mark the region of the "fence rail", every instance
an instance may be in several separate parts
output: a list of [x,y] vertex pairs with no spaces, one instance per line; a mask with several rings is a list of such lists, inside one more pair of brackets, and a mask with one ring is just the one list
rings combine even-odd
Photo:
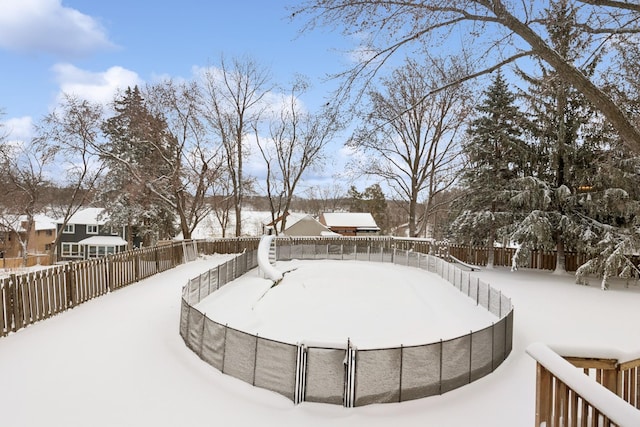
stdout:
[[257,248],[258,238],[236,238],[211,241],[181,241],[150,248],[138,249],[111,255],[102,258],[65,264],[24,274],[11,274],[7,277],[0,279],[0,337],[19,330],[36,322],[49,318],[78,305],[194,259],[196,254],[231,253],[241,252],[245,249]]
[[[101,259],[75,262],[30,273],[14,272],[7,277],[0,279],[0,337],[16,331],[35,322],[51,317],[72,307],[179,265],[195,253],[209,254],[216,253],[236,253],[258,249],[259,237],[248,237],[182,242],[170,242],[155,247],[139,249],[111,255]],[[431,241],[417,239],[397,238],[385,236],[364,237],[309,237],[277,238],[295,245],[329,245],[335,248],[345,244],[363,248],[372,245],[385,251],[399,250],[444,256],[449,252],[464,262],[482,265],[486,262],[486,249],[455,246],[437,248]],[[552,255],[532,253],[530,267],[552,269],[551,260],[555,260]],[[513,249],[496,248],[496,265],[510,265]],[[580,256],[569,253],[567,259],[568,269],[581,260]]]
[[537,343],[528,347],[527,352],[537,361],[536,374],[536,410],[535,427],[633,427],[640,426],[639,395],[640,358],[622,362],[617,359],[561,356],[543,344]]
[[215,321],[215,313],[202,313],[196,306],[200,301],[257,265],[256,251],[246,252],[190,280],[183,289],[180,332],[187,346],[206,362],[222,372],[253,385],[275,391],[295,402],[308,401],[343,405],[349,407],[375,403],[398,402],[444,393],[474,381],[494,371],[511,352],[513,332],[513,310],[510,300],[487,284],[439,258],[411,250],[397,249],[390,239],[341,238],[332,239],[276,239],[276,256],[277,260],[312,259],[359,260],[391,263],[422,269],[439,275],[476,303],[495,315],[499,320],[486,328],[463,336],[427,344],[389,348],[357,348],[349,341],[337,347],[326,347],[281,342],[235,329]]

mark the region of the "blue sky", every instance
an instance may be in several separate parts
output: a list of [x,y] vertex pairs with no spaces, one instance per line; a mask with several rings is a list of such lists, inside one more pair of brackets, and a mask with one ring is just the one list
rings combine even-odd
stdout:
[[226,58],[248,56],[270,69],[276,82],[284,84],[291,81],[296,72],[310,77],[314,89],[304,101],[313,109],[336,86],[336,81],[325,81],[326,75],[343,70],[348,64],[348,40],[338,33],[322,30],[300,34],[302,21],[290,21],[286,7],[296,1],[235,0],[209,2],[186,0],[177,3],[142,0],[131,1],[61,0],[0,0],[0,107],[5,113],[3,119],[17,139],[27,138],[26,130],[31,122],[38,120],[50,110],[62,92],[70,92],[96,100],[110,100],[115,88],[155,81],[161,77],[191,78],[193,68],[216,64],[223,53]]

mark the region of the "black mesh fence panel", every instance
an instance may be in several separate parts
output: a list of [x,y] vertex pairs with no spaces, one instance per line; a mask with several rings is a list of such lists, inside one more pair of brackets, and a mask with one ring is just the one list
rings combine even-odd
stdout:
[[490,288],[489,303],[489,311],[493,314],[497,316],[500,316],[501,302],[502,304],[501,297],[501,293],[498,291],[492,288]]
[[384,249],[382,248],[378,248],[372,247],[369,253],[369,260],[372,262],[384,262]]
[[296,245],[290,247],[290,259],[303,259],[303,250],[304,246],[302,245]]
[[342,259],[342,245],[328,244],[326,249],[325,256],[323,256],[322,247],[318,247],[319,251],[317,253],[317,258],[340,260]]
[[292,246],[290,245],[277,245],[276,247],[277,259],[280,260],[287,261],[292,259]]
[[472,382],[492,372],[493,368],[493,362],[492,351],[493,353],[492,338],[493,334],[492,327],[489,327],[482,330],[472,333],[471,340],[471,373],[470,378]]
[[235,262],[233,260],[226,262],[226,269],[227,273],[226,278],[226,283],[228,283],[235,279]]
[[466,273],[463,273],[461,279],[462,283],[467,283],[469,288],[469,298],[478,303],[479,294],[478,291],[478,283],[475,279],[472,282],[470,274]]
[[304,244],[302,247],[302,253],[300,259],[312,260],[316,258],[316,253],[321,253],[325,254],[325,255],[319,257],[322,258],[326,257],[326,251],[326,245]]
[[[491,327],[460,337],[446,341],[411,347],[355,351],[355,363],[347,375],[346,349],[309,347],[304,358],[301,347],[256,336],[227,327],[207,318],[198,310],[191,306],[257,265],[257,251],[243,254],[189,281],[183,289],[180,316],[180,334],[188,347],[216,369],[246,382],[278,393],[296,402],[303,400],[315,402],[361,406],[369,404],[410,400],[447,392],[483,377],[498,367],[512,350],[513,330],[513,312],[510,300],[487,284],[439,258],[409,251],[372,246],[362,241],[340,244],[278,245],[277,259],[354,259],[376,262],[391,262],[400,265],[420,268],[437,274],[494,315],[504,317]],[[306,378],[298,377],[298,362],[303,364]],[[353,386],[354,399],[350,393],[345,401],[345,388]]]
[[220,288],[226,285],[227,283],[227,267],[226,263],[218,266],[218,288]]
[[484,282],[480,281],[479,282],[476,278],[476,282],[478,287],[478,304],[484,308],[488,310],[489,308],[489,295],[490,289],[489,285]]
[[254,377],[254,370],[256,350],[256,343],[257,337],[231,328],[227,328],[226,335],[223,368],[224,373],[244,381],[253,385]]
[[511,353],[513,344],[514,311],[513,311],[509,300],[509,309],[510,311],[507,317],[505,318],[506,322],[506,343],[505,354],[503,359],[507,357]]
[[401,400],[410,400],[440,394],[441,343],[437,343],[421,346],[407,347],[403,348],[402,357]]
[[382,253],[381,260],[381,262],[393,262],[394,256],[394,250],[392,249],[384,249]]
[[188,329],[186,343],[189,348],[197,354],[200,355],[201,351],[203,329],[204,325],[204,314],[200,312],[195,308],[191,307],[189,311],[188,318]]
[[352,244],[344,244],[342,248],[342,259],[345,260],[355,260],[357,259],[357,255],[356,246]]
[[356,248],[356,257],[355,259],[363,261],[370,261],[371,249],[375,252],[375,248],[371,248],[370,246],[362,245],[357,245]]
[[205,320],[203,336],[202,351],[201,358],[212,366],[221,371],[222,372],[225,349],[225,326],[206,318]]
[[218,276],[218,267],[215,268],[209,271],[209,280],[211,291],[214,292],[219,289]]
[[294,400],[297,346],[292,345],[260,338],[258,338],[257,355],[256,359],[255,380],[254,385],[263,388],[276,392],[283,395],[291,400]]
[[442,342],[442,381],[441,392],[444,393],[462,386],[469,383],[470,353],[470,337],[469,335]]
[[202,299],[209,295],[213,292],[210,285],[210,270],[208,270],[200,276],[201,285],[200,299]]
[[468,281],[464,281],[460,280],[459,274],[454,276],[458,279],[456,284],[455,284],[457,289],[458,288],[463,295],[470,295],[470,286]]
[[493,334],[493,368],[495,369],[505,359],[506,355],[505,353],[506,349],[506,328],[507,318],[504,318],[495,324],[494,323]]
[[199,283],[200,281],[199,276],[195,278],[191,279],[188,284],[188,302],[193,305],[199,302],[199,292],[200,294]]
[[421,260],[421,254],[414,252],[409,252],[408,257],[408,266],[416,268],[418,268],[420,264]]
[[344,375],[345,377],[344,363],[346,355],[346,351],[342,349],[327,349],[310,347],[307,351],[306,383],[305,398],[306,401],[323,403],[342,404],[344,393]]
[[180,334],[186,343],[187,338],[188,328],[188,319],[190,308],[190,306],[186,300],[183,297],[181,301],[180,325]]
[[401,364],[402,350],[399,348],[395,349],[367,350],[357,351],[355,391],[355,406],[361,406],[374,403],[381,403],[398,402],[400,398]]

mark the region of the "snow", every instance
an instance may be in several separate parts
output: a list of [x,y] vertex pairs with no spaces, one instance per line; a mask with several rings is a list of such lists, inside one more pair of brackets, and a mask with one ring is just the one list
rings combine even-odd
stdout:
[[353,408],[305,402],[297,406],[279,394],[253,387],[241,381],[222,374],[201,360],[187,348],[178,334],[181,288],[190,279],[231,257],[218,255],[190,263],[86,303],[52,318],[0,339],[0,405],[3,425],[15,427],[58,426],[136,426],[208,426],[220,423],[237,426],[327,426],[466,427],[471,426],[514,427],[534,425],[535,383],[535,362],[524,350],[534,342],[577,348],[586,346],[628,353],[640,350],[640,330],[634,321],[640,301],[640,288],[613,281],[606,293],[595,287],[575,285],[573,275],[559,276],[546,272],[523,269],[513,273],[503,267],[472,273],[510,297],[515,307],[513,352],[495,372],[471,384],[442,395],[396,404],[382,404]]
[[332,213],[323,213],[323,217],[328,227],[339,227],[343,226],[368,228],[377,229],[377,224],[370,213],[338,212]]
[[437,275],[420,269],[374,262],[329,260],[307,261],[295,260],[275,263],[278,269],[289,272],[278,285],[270,289],[272,282],[259,277],[255,271],[251,272],[204,299],[196,308],[218,323],[262,337],[292,344],[302,342],[345,343],[349,340],[360,349],[387,348],[427,344],[466,335],[472,330],[481,330],[500,320]]
[[559,356],[547,346],[541,343],[533,343],[527,349],[527,353],[531,355],[546,368],[554,373],[557,378],[574,390],[580,390],[582,398],[593,405],[597,405],[600,410],[608,415],[615,424],[622,426],[636,426],[640,425],[640,412],[620,399],[612,392],[602,387],[575,368],[570,363]]
[[123,246],[128,244],[127,241],[118,236],[94,236],[87,238],[77,242],[82,245],[112,246]]
[[[67,224],[88,225],[103,225],[109,220],[108,216],[103,208],[84,208],[86,209],[79,210],[69,218]],[[62,224],[62,218],[57,222]]]
[[263,236],[260,241],[258,247],[257,259],[259,267],[261,271],[265,278],[269,280],[269,286],[273,285],[273,282],[280,281],[283,277],[282,272],[277,269],[270,263],[269,258],[269,253],[271,244],[275,236],[273,234],[268,236]]

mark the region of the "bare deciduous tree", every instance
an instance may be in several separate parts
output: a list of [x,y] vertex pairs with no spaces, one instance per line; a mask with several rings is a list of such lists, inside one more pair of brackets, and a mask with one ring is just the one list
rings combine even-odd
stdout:
[[227,164],[227,170],[231,183],[235,215],[235,235],[239,237],[242,233],[242,219],[241,214],[247,180],[244,163],[248,150],[248,140],[251,130],[255,128],[265,108],[264,101],[265,96],[269,91],[269,72],[250,59],[234,59],[230,64],[222,57],[219,68],[210,68],[205,71],[203,77],[204,92],[203,103],[207,119],[220,141],[225,152],[225,157]]
[[147,98],[152,108],[164,117],[168,128],[176,141],[174,157],[164,159],[171,172],[169,191],[172,195],[163,197],[177,213],[181,232],[185,239],[190,239],[193,232],[198,225],[212,210],[211,200],[207,197],[214,195],[211,190],[214,181],[220,179],[222,174],[223,158],[220,154],[221,147],[215,145],[207,131],[204,115],[200,107],[202,100],[201,89],[196,82],[176,83],[170,80],[147,88]]
[[280,224],[275,233],[283,232],[286,227],[286,221],[289,214],[293,197],[303,175],[321,162],[324,148],[340,128],[335,109],[327,107],[318,114],[308,113],[301,104],[299,97],[308,89],[308,85],[302,78],[292,84],[291,93],[284,98],[282,107],[269,122],[269,138],[260,137],[258,129],[255,130],[257,144],[266,165],[266,190],[271,212],[271,217],[273,225]]
[[[456,49],[463,51],[484,66],[460,79],[467,80],[490,72],[503,65],[527,56],[536,56],[550,65],[561,78],[581,92],[613,125],[628,147],[636,152],[640,152],[640,129],[623,109],[598,82],[605,70],[590,77],[580,72],[580,65],[605,51],[614,57],[615,51],[609,48],[615,45],[620,53],[627,46],[636,44],[639,32],[640,6],[637,2],[610,0],[572,0],[580,9],[580,18],[575,25],[577,30],[588,32],[596,36],[583,56],[569,60],[552,47],[543,25],[546,18],[543,3],[533,0],[520,1],[510,0],[456,0],[398,1],[376,0],[309,0],[294,9],[293,15],[309,15],[308,29],[321,25],[335,26],[342,24],[347,35],[370,35],[369,43],[361,50],[367,52],[356,66],[346,74],[347,80],[345,88],[350,89],[356,80],[371,78],[388,58],[404,48],[415,47],[432,52],[439,50],[449,54]],[[454,45],[453,33],[460,42],[459,46]]]
[[[92,200],[97,183],[102,174],[104,166],[98,157],[94,155],[92,149],[98,142],[100,138],[100,128],[103,118],[103,111],[101,106],[71,95],[65,95],[59,105],[36,126],[36,133],[43,144],[55,145],[57,149],[56,164],[61,181],[57,184],[69,189],[69,197],[59,205],[57,215],[64,227],[73,214]],[[61,236],[58,232],[53,246],[55,252]],[[54,253],[53,260],[57,254]]]
[[[460,68],[455,64],[448,66],[438,63],[431,66],[423,66],[412,60],[407,60],[404,66],[395,70],[391,77],[382,80],[383,91],[374,90],[369,93],[370,104],[367,115],[362,118],[364,125],[358,129],[348,144],[356,150],[369,154],[356,165],[365,174],[380,177],[396,192],[399,198],[407,203],[409,236],[414,237],[418,234],[418,226],[429,213],[434,196],[450,187],[455,179],[456,160],[460,152],[459,138],[470,110],[471,96],[469,90],[462,85],[453,86],[432,95],[424,102],[419,101],[435,87],[443,82],[454,80],[460,75]],[[421,218],[418,209],[422,196],[426,202],[426,209]]]
[[47,175],[49,166],[54,162],[57,151],[57,147],[41,143],[41,141],[33,140],[28,143],[19,142],[11,143],[0,143],[0,162],[6,181],[3,187],[3,195],[6,199],[0,208],[0,227],[17,238],[21,249],[23,267],[27,265],[29,240],[34,230],[35,223],[34,216],[44,210],[41,201],[42,195],[49,183]]

